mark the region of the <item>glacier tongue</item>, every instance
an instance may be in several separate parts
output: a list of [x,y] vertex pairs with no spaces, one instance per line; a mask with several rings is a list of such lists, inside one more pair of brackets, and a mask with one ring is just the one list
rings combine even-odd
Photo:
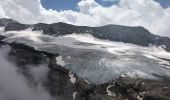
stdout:
[[61,55],[57,58],[59,64],[75,73],[79,76],[85,78],[92,83],[99,84],[107,82],[117,78],[122,74],[126,73],[130,77],[136,77],[154,79],[159,79],[154,74],[161,76],[166,76],[170,77],[170,53],[159,47],[144,47],[126,43],[103,40],[98,39],[90,35],[72,34],[64,36],[57,37],[48,35],[44,35],[38,32],[27,30],[24,31],[12,31],[2,34],[0,34],[9,37],[3,40],[9,42],[16,42],[23,43],[30,46],[34,47],[35,49],[52,53],[58,53]]

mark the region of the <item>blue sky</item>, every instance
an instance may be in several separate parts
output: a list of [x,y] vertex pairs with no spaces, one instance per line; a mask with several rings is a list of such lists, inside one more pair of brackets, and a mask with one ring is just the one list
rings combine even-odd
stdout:
[[[45,7],[47,9],[51,9],[60,11],[61,10],[72,10],[77,11],[78,10],[77,7],[77,3],[81,0],[40,0],[43,2],[41,2],[44,8]],[[118,0],[108,1],[100,0],[96,0],[98,3],[104,6],[110,6],[114,4],[116,4],[120,1]]]
[[[59,11],[62,10],[71,10],[78,11],[77,7],[77,3],[81,0],[41,0],[41,2],[44,8],[45,7],[47,9],[51,9]],[[108,1],[100,0],[96,0],[98,3],[104,6],[110,6],[114,4],[116,4],[120,1],[118,0],[112,0]],[[170,0],[154,0],[158,2],[165,8],[170,6]]]

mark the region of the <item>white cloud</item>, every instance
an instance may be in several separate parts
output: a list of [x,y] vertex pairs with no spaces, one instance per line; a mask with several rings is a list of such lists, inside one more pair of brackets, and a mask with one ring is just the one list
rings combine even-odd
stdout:
[[17,68],[13,63],[9,62],[6,58],[7,55],[10,48],[6,47],[2,47],[1,49],[0,47],[0,65],[1,63],[0,70],[0,100],[54,100],[54,98],[50,96],[50,95],[42,85],[40,79],[41,77],[41,80],[43,76],[45,77],[47,72],[44,70],[47,70],[48,69],[43,66],[39,66],[35,68],[33,65],[30,71],[32,75],[33,73],[33,79],[34,79],[40,83],[36,86],[32,85],[21,73],[18,73]]
[[101,0],[104,2],[116,2],[120,0],[118,0]]
[[158,3],[152,0],[120,0],[120,3],[117,5],[113,5],[109,7],[105,7],[99,4],[94,0],[83,0],[78,3],[78,7],[81,11],[77,12],[70,10],[57,11],[53,10],[47,10],[41,5],[40,0],[0,0],[0,13],[1,13],[0,17],[8,17],[14,19],[23,23],[32,23],[43,22],[47,23],[58,22],[66,22],[71,24],[80,25],[96,26],[100,26],[108,24],[115,24],[133,26],[142,26],[146,28],[153,33],[159,35],[166,36],[170,36],[169,30],[170,26],[170,8],[164,8]]

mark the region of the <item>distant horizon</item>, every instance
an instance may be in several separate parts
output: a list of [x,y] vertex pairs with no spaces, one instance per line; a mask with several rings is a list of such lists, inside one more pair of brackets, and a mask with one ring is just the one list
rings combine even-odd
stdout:
[[[100,27],[111,25],[116,26],[131,27],[133,28],[134,27],[134,28],[137,27],[141,27],[147,30],[146,28],[142,26],[129,26],[116,24],[105,24],[107,25],[97,26],[94,27]],[[70,24],[66,22],[61,22],[47,23],[43,23],[39,22],[41,23],[28,24],[29,25],[42,24],[53,24],[62,23],[75,26],[80,26],[82,25],[78,25]],[[21,24],[25,24],[27,23],[20,23],[20,22],[10,18],[0,18],[1,19],[10,19],[17,22]],[[94,26],[84,26],[87,27],[92,27]],[[149,30],[148,29],[148,31],[149,31]]]

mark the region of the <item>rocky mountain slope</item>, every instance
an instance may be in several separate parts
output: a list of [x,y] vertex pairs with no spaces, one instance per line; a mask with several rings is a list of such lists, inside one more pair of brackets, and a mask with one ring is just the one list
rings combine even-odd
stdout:
[[0,27],[4,27],[5,25],[5,31],[23,30],[28,28],[32,28],[33,31],[41,31],[45,34],[53,35],[57,36],[70,34],[74,33],[89,34],[90,34],[97,38],[102,39],[114,41],[118,41],[122,42],[135,44],[143,46],[149,46],[149,44],[158,45],[158,46],[162,45],[166,46],[166,50],[170,51],[170,39],[166,37],[162,37],[160,36],[154,35],[144,28],[139,26],[139,27],[120,26],[118,25],[109,25],[98,27],[79,26],[76,26],[60,22],[60,23],[49,24],[41,23],[36,24],[32,25],[28,25],[19,23],[11,19],[9,19],[3,18],[5,19],[0,19]]
[[[20,73],[22,73],[26,79],[30,81],[31,85],[38,85],[40,82],[46,88],[49,93],[54,99],[69,100],[170,100],[170,77],[169,73],[170,61],[169,57],[170,54],[161,48],[153,47],[142,47],[145,46],[149,46],[149,44],[154,44],[158,46],[165,45],[168,52],[169,50],[170,39],[169,38],[157,36],[152,34],[142,27],[130,27],[111,25],[100,27],[94,27],[76,26],[63,23],[49,24],[42,24],[29,25],[21,24],[10,19],[0,19],[0,27],[4,27],[0,32],[0,47],[3,48],[10,47],[8,54],[7,59],[16,65]],[[46,80],[41,80],[35,81],[33,75],[29,73],[30,65],[37,66],[42,65],[42,64],[49,68]],[[88,35],[80,36],[87,33],[93,35],[95,39]],[[42,34],[36,32],[38,31],[43,31]],[[73,35],[72,33],[78,33]],[[131,44],[125,44],[127,43],[133,43]],[[112,42],[117,41],[119,42]]]

